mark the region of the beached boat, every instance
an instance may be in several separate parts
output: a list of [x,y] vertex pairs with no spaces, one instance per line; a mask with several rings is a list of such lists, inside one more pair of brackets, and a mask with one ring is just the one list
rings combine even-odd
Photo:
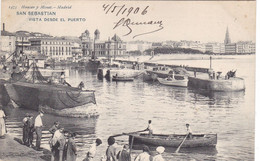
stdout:
[[14,101],[18,106],[25,108],[37,110],[42,106],[47,107],[58,110],[66,109],[67,108],[71,108],[83,105],[90,103],[96,103],[95,98],[94,91],[82,90],[79,88],[72,87],[69,85],[56,84],[51,82],[46,81],[39,71],[37,67],[33,65],[33,72],[28,72],[24,75],[17,81],[12,80],[6,83],[5,82],[5,87],[10,99]]
[[132,81],[135,79],[133,77],[121,76],[113,76],[112,81]]
[[226,91],[224,92],[233,91],[240,91],[245,90],[245,83],[243,78],[236,77],[232,77],[228,79],[223,78],[215,79],[210,79],[194,77],[188,77],[189,81],[188,82],[188,86],[192,88],[197,89],[209,91]]
[[167,78],[157,78],[157,79],[159,82],[160,83],[164,85],[172,86],[181,87],[187,87],[188,85],[188,81],[187,77],[186,77],[182,75],[176,75],[172,78],[173,77]]
[[[185,137],[187,135],[182,135],[174,134],[168,135],[158,134],[154,134],[151,136],[148,135],[150,134],[142,134],[138,133],[140,134],[130,134],[129,137],[129,145],[131,145],[132,139],[132,137],[134,137],[133,141],[133,145],[139,145],[156,146],[160,146],[176,148],[178,147]],[[187,138],[184,142],[182,146],[182,148],[186,148],[203,147],[215,147],[217,143],[217,134],[194,134],[192,138]]]

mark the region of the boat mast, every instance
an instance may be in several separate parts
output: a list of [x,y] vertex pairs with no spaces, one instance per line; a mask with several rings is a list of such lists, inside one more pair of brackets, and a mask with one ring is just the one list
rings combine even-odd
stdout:
[[33,57],[33,64],[32,68],[33,66],[33,71],[32,75],[33,79],[33,84],[35,81],[35,77],[34,79],[35,73],[35,57]]

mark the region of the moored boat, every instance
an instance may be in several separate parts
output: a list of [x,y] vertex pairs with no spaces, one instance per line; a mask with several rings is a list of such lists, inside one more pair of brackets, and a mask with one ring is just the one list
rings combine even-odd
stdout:
[[113,76],[112,81],[132,81],[135,79],[133,77],[121,76]]
[[240,91],[245,90],[245,83],[243,78],[236,77],[232,77],[228,79],[221,78],[219,79],[210,79],[194,77],[189,77],[188,80],[189,78],[188,86],[193,88],[196,89],[200,89],[208,91],[221,91],[225,92],[234,91]]
[[[150,134],[130,134],[129,137],[129,145],[131,145],[132,139],[134,137],[133,141],[133,145],[138,145],[157,146],[161,146],[168,147],[177,148],[186,136],[187,135],[170,134],[172,135],[154,134],[151,136],[148,135]],[[217,134],[193,134],[193,137],[191,138],[187,138],[183,143],[182,148],[186,148],[203,147],[215,147],[217,143]]]
[[188,85],[188,81],[187,77],[186,77],[182,75],[175,75],[175,76],[168,78],[158,78],[156,79],[160,82],[158,83],[169,86],[183,87],[187,87]]
[[32,70],[28,70],[25,74],[21,74],[18,80],[11,80],[5,83],[5,88],[11,100],[15,102],[18,106],[30,109],[37,110],[41,107],[47,107],[58,110],[80,106],[90,103],[96,104],[95,98],[94,91],[86,90],[81,89],[85,86],[82,84],[79,88],[71,87],[62,77],[60,83],[54,83],[50,80],[46,80],[41,74],[38,68],[34,62],[32,65]]
[[12,100],[19,106],[25,108],[36,110],[41,106],[45,106],[58,110],[75,107],[90,103],[94,103],[95,105],[95,98],[94,91],[81,90],[77,88],[61,85],[54,85],[39,83],[34,83],[22,82],[18,81],[18,82],[11,83],[7,83],[6,82],[5,87],[10,98]]

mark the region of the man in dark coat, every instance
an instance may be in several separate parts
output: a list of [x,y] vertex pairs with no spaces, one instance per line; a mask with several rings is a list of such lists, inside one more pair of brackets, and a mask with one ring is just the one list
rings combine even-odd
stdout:
[[72,135],[71,133],[67,144],[66,155],[66,160],[69,161],[76,161],[77,154],[77,150],[75,142],[76,133],[72,133]]
[[22,136],[23,143],[24,145],[28,145],[28,131],[29,133],[28,124],[29,115],[27,112],[26,115],[23,120],[23,138]]
[[29,116],[28,122],[27,120],[28,124],[27,122],[28,136],[28,146],[31,147],[32,147],[33,143],[32,145],[33,140],[34,126],[33,120],[33,116],[31,113]]

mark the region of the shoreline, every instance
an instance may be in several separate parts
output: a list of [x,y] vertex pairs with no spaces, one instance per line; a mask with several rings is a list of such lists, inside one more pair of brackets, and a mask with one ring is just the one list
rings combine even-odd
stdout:
[[33,161],[37,160],[38,161],[43,161],[50,160],[51,156],[51,155],[50,151],[46,149],[42,149],[41,151],[37,151],[32,148],[23,145],[21,139],[16,137],[9,133],[7,133],[4,138],[0,139],[0,160],[9,161],[20,160]]

